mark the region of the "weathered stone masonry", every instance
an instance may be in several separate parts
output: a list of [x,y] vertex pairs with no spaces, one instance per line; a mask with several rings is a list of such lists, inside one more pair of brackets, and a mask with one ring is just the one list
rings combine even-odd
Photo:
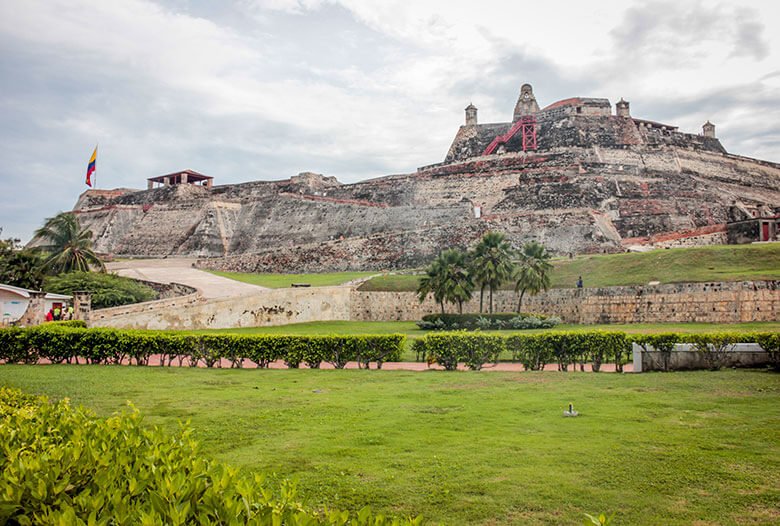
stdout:
[[[613,112],[609,100],[580,97],[562,100],[540,109],[530,85],[523,85],[511,122],[479,124],[475,106],[466,108],[466,123],[459,129],[443,163],[422,167],[415,173],[382,177],[353,184],[340,184],[335,178],[306,173],[283,180],[208,187],[182,184],[147,190],[86,191],[74,208],[84,226],[94,231],[97,250],[111,254],[149,256],[183,255],[201,257],[203,267],[227,270],[286,272],[400,268],[423,265],[444,248],[469,246],[488,230],[504,231],[516,247],[531,239],[544,243],[554,254],[620,252],[633,245],[660,244],[666,246],[706,244],[725,241],[725,224],[740,219],[777,216],[780,199],[780,164],[728,154],[709,123],[699,135],[682,132],[672,125],[631,117],[628,102],[621,100]],[[525,151],[518,133],[486,156],[488,146],[528,115],[534,116],[538,148]]]
[[[197,329],[281,325],[298,322],[343,320],[376,321],[418,320],[425,314],[439,312],[439,306],[430,299],[420,304],[413,292],[364,292],[347,287],[316,287],[297,289],[275,289],[253,296],[205,302],[196,294],[141,304],[93,311],[90,325],[146,329]],[[636,323],[685,322],[728,323],[759,321],[777,321],[780,317],[780,281],[760,281],[756,282],[695,283],[649,286],[572,289],[555,289],[524,300],[523,311],[560,316],[564,322],[585,324],[604,323]],[[517,296],[509,291],[498,291],[494,296],[496,312],[510,312],[516,309]],[[478,312],[478,297],[463,307],[470,312]]]

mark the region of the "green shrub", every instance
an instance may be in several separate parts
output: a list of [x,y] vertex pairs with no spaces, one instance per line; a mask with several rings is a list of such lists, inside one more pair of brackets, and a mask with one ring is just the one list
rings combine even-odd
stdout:
[[425,347],[425,357],[441,365],[447,370],[456,370],[459,362],[463,362],[468,367],[473,370],[480,370],[485,363],[492,362],[497,362],[500,355],[506,348],[506,340],[503,336],[458,332],[440,333],[427,335],[422,340]]
[[0,524],[38,525],[83,524],[215,524],[396,526],[421,524],[422,519],[389,519],[364,509],[356,513],[333,510],[315,511],[300,503],[293,484],[286,482],[275,488],[260,475],[242,475],[237,469],[204,457],[187,426],[171,436],[158,429],[145,427],[137,410],[117,414],[107,419],[99,419],[85,409],[72,407],[67,400],[50,404],[45,397],[32,397],[4,387],[0,387],[0,506]]
[[497,313],[495,314],[435,314],[425,315],[417,325],[424,330],[475,330],[526,329],[550,328],[560,323],[560,317],[548,317],[540,314],[516,313]]
[[332,363],[336,368],[343,368],[348,361],[356,361],[365,368],[374,361],[380,369],[383,362],[400,360],[405,342],[405,335],[313,336],[208,334],[200,335],[153,331],[73,328],[59,324],[46,324],[27,329],[0,329],[0,360],[10,363],[35,363],[42,358],[53,362],[109,364],[131,363],[147,366],[152,355],[160,355],[162,365],[171,365],[176,359],[180,365],[215,367],[221,365],[223,359],[228,360],[232,367],[242,367],[246,360],[253,361],[260,367],[267,367],[271,361],[282,359],[292,368],[304,362],[311,367],[317,367],[324,361]]
[[770,364],[774,369],[780,371],[780,333],[773,333],[764,332],[755,334],[755,342],[759,344],[761,348],[769,354]]
[[111,274],[94,272],[70,272],[46,279],[45,288],[50,292],[72,295],[76,291],[89,291],[92,295],[92,308],[98,309],[154,300],[158,298],[158,293],[151,288],[135,280]]

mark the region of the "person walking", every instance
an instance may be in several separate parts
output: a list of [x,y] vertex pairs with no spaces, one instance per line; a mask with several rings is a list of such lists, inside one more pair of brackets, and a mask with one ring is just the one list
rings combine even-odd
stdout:
[[583,287],[583,283],[582,276],[579,276],[576,285],[578,289],[584,288]]

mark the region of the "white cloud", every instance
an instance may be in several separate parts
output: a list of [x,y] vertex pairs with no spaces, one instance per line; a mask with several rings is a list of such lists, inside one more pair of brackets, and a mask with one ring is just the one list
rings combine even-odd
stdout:
[[[481,122],[508,120],[521,82],[533,82],[541,105],[568,96],[585,95],[629,98],[634,112],[649,118],[665,118],[695,131],[706,117],[714,121],[727,146],[738,153],[780,159],[776,128],[778,92],[778,5],[752,0],[741,4],[645,2],[629,4],[616,0],[588,4],[558,0],[528,4],[487,1],[242,0],[229,4],[172,1],[168,6],[149,1],[8,1],[0,3],[0,154],[0,177],[12,191],[0,199],[16,202],[45,181],[52,189],[40,218],[75,202],[86,160],[95,142],[100,141],[99,176],[106,185],[139,187],[147,176],[187,167],[213,174],[222,182],[285,177],[302,170],[323,171],[347,181],[404,171],[442,159],[470,101],[479,106]],[[18,221],[15,215],[0,215],[0,226]],[[22,236],[36,220],[19,221]]]

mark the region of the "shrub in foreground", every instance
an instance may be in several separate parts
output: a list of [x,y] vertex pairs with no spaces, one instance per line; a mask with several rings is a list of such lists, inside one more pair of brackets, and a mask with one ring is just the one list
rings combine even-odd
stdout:
[[228,465],[204,458],[186,425],[174,436],[144,425],[137,409],[101,420],[85,409],[72,407],[67,400],[49,404],[46,398],[26,395],[17,390],[0,387],[0,497],[0,523],[25,525],[132,524],[208,524],[397,526],[422,524],[422,518],[410,519],[386,518],[367,509],[354,513],[326,509],[318,511],[305,506],[298,499],[294,485],[284,481],[279,488],[273,487],[260,475],[246,476]]

